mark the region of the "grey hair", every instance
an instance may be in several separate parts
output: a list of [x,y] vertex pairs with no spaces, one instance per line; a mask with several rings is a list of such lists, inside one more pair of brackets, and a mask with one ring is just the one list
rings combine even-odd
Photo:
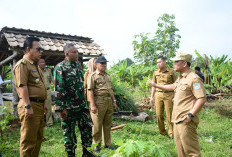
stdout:
[[64,51],[65,54],[66,52],[66,50],[67,52],[70,47],[74,47],[74,44],[70,43],[67,44],[63,47]]

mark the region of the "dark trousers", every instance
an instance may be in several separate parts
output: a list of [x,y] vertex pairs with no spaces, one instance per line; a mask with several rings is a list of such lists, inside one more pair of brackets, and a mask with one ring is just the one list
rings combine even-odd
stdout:
[[75,131],[76,122],[78,123],[78,127],[80,131],[81,136],[82,146],[84,148],[91,147],[92,141],[92,122],[88,108],[83,108],[81,109],[73,109],[67,110],[67,119],[65,120],[62,119],[61,124],[62,130],[63,128],[64,142],[65,150],[74,152],[77,142]]

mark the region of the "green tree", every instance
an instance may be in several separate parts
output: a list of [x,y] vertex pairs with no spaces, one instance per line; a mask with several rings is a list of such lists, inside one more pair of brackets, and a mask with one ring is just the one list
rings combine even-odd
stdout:
[[158,28],[156,31],[155,36],[151,38],[150,35],[152,34],[148,33],[141,33],[137,35],[134,36],[135,40],[132,42],[134,50],[134,56],[135,60],[142,63],[146,65],[155,64],[154,60],[155,61],[159,55],[161,55],[167,58],[167,59],[169,63],[169,58],[174,57],[176,51],[179,47],[180,40],[178,40],[182,37],[176,33],[180,30],[175,26],[175,17],[174,15],[170,15],[165,13],[159,17],[157,21],[158,23]]

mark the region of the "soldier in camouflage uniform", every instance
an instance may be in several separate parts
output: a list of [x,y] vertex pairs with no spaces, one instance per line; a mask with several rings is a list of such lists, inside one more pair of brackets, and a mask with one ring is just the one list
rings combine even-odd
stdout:
[[80,131],[83,149],[83,157],[89,157],[94,156],[85,148],[91,147],[92,141],[92,121],[90,116],[89,109],[87,103],[85,99],[84,91],[83,78],[83,73],[81,69],[81,65],[77,63],[78,57],[78,53],[75,47],[71,44],[67,44],[64,48],[65,56],[65,60],[61,62],[55,67],[54,72],[54,79],[56,95],[55,100],[56,102],[55,109],[57,113],[58,111],[61,118],[61,124],[63,131],[64,137],[65,149],[68,153],[68,157],[75,157],[75,151],[77,141],[75,133],[75,125],[78,121],[78,126]]

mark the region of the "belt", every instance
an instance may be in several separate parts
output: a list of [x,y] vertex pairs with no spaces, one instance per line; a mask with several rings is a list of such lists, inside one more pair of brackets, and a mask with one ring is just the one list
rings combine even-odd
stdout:
[[109,96],[95,96],[95,99],[107,100],[112,98]]
[[45,101],[45,100],[34,98],[29,98],[29,100],[33,102],[44,103]]
[[167,93],[172,92],[174,91],[158,91],[156,92]]

